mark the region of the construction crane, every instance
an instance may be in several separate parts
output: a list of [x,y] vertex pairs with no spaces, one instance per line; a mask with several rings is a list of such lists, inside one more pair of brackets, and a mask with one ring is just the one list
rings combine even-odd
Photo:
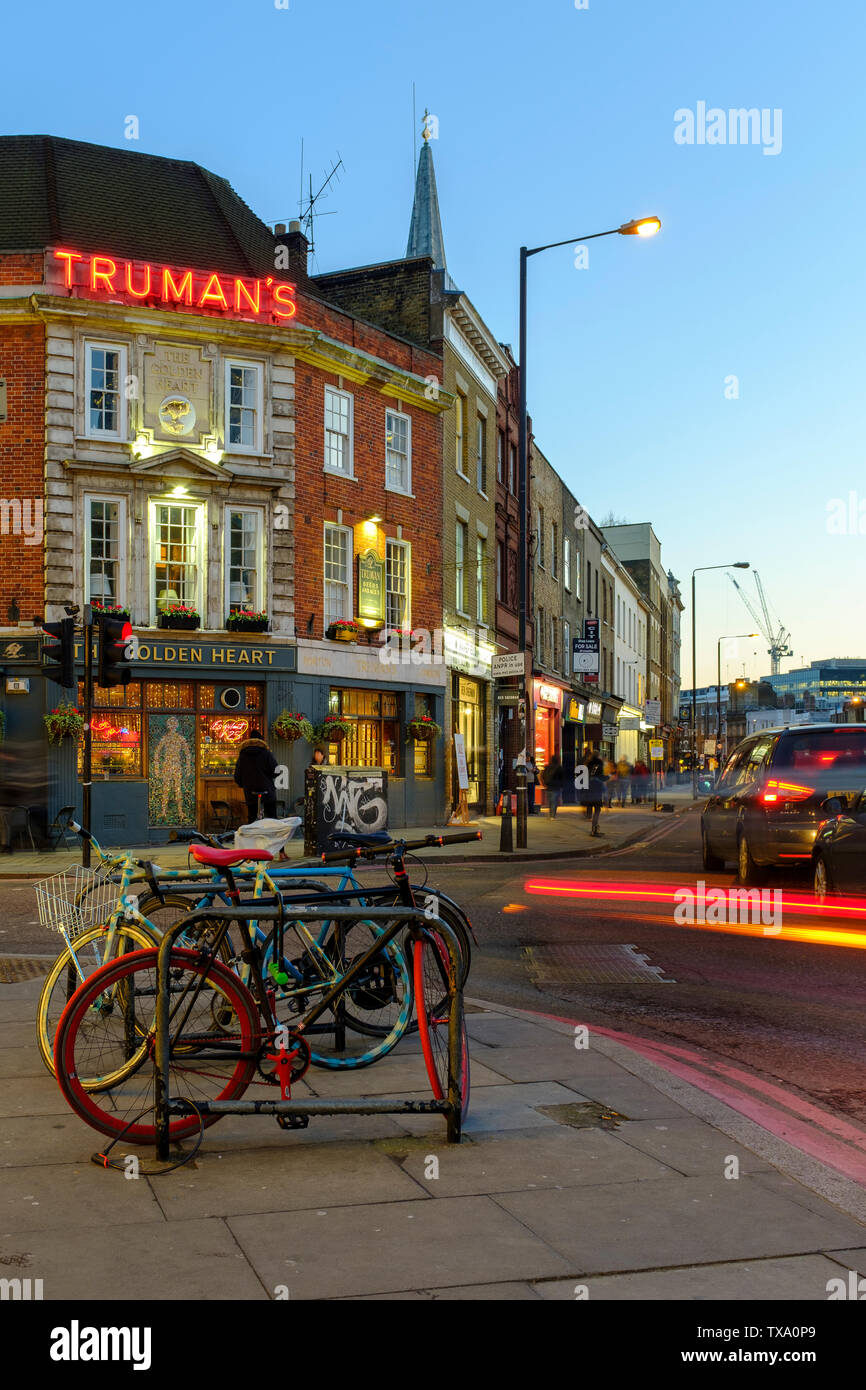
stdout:
[[729,577],[740,595],[746,607],[761,633],[769,643],[768,652],[771,662],[771,675],[779,674],[781,658],[793,655],[793,651],[787,644],[790,634],[780,622],[775,630],[758,571],[753,571],[763,616],[758,614],[746,594],[733,575],[729,573]]

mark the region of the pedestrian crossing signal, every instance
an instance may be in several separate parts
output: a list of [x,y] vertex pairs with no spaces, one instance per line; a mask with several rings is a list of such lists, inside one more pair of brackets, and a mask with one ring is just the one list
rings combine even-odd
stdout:
[[46,667],[50,679],[60,684],[63,688],[74,689],[76,685],[74,670],[74,644],[75,622],[73,617],[67,617],[56,623],[42,623],[42,631],[53,640],[50,644],[43,645],[43,658],[49,663],[53,662],[58,663],[60,670],[52,672],[51,667]]
[[103,616],[100,621],[98,678],[97,685],[105,690],[129,684],[132,674],[130,667],[127,663],[127,650],[132,642],[132,626],[129,620],[120,619]]

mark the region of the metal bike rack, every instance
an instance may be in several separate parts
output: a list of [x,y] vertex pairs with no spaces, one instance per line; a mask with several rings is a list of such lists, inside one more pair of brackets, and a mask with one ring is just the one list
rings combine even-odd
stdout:
[[[450,1009],[448,1039],[448,1080],[447,1099],[420,1101],[370,1099],[239,1100],[196,1102],[194,1108],[200,1115],[255,1114],[292,1117],[343,1114],[441,1114],[446,1120],[448,1142],[460,1142],[462,1111],[460,1088],[462,998],[459,943],[452,929],[439,918],[429,916],[423,909],[400,907],[362,908],[363,921],[383,922],[394,927],[355,960],[340,985],[327,992],[312,1012],[311,1024],[345,989],[345,985],[404,928],[413,924],[427,928],[445,941],[449,955],[448,979],[450,1000],[457,999],[458,1007]],[[251,920],[253,903],[237,908],[203,908],[187,915],[166,932],[159,947],[157,974],[156,1032],[154,1054],[155,1080],[156,1160],[166,1164],[170,1156],[170,1122],[172,1115],[190,1113],[189,1104],[181,1099],[173,1100],[169,1093],[170,1006],[170,956],[175,939],[201,922]],[[286,919],[312,923],[328,920],[359,920],[359,907],[296,907],[292,902],[284,908],[255,902],[255,921]]]

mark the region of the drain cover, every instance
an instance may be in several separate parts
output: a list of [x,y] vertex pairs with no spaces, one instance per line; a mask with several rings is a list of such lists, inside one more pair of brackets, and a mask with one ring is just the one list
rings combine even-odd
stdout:
[[37,978],[47,974],[55,957],[21,957],[0,957],[0,983],[15,983]]
[[662,967],[651,965],[646,955],[638,951],[637,946],[600,943],[555,943],[527,945],[523,947],[530,976],[536,985],[557,984],[561,985],[590,984],[671,983],[676,982],[664,976]]

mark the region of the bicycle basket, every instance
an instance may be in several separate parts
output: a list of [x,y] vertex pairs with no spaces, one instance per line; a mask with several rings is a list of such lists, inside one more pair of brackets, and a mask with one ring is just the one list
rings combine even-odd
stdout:
[[117,902],[118,888],[110,879],[103,877],[95,870],[78,865],[62,871],[35,884],[40,925],[70,937],[76,936],[94,926],[100,925],[109,918]]

